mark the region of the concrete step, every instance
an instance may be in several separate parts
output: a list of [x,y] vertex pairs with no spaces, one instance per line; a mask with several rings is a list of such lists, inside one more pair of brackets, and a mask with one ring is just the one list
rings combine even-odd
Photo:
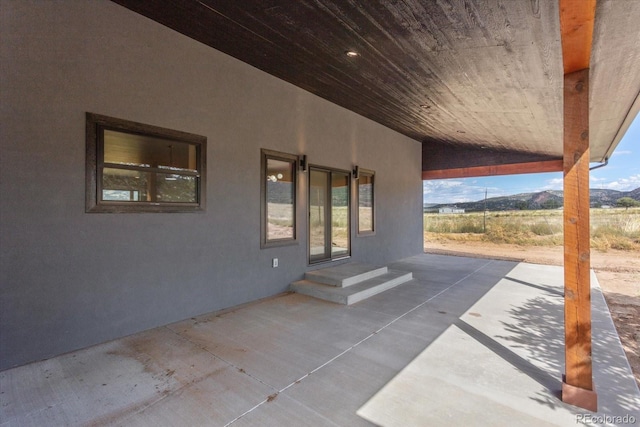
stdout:
[[365,280],[353,285],[345,287],[332,286],[305,279],[291,284],[291,290],[298,293],[341,304],[350,305],[390,289],[408,281],[412,280],[412,273],[403,271],[389,270],[387,273]]
[[388,271],[387,267],[383,267],[373,266],[360,263],[353,262],[341,265],[308,272],[304,275],[306,280],[321,283],[327,285],[339,287],[346,287],[386,274]]

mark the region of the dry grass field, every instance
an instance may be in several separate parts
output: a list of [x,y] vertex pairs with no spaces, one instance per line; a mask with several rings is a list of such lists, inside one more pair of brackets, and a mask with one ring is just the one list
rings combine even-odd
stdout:
[[[426,252],[497,258],[505,258],[540,264],[563,265],[562,210],[557,210],[492,212],[485,217],[483,213],[452,214],[424,214],[424,243]],[[630,209],[591,209],[591,265],[596,274],[637,381],[640,386],[640,208]]]
[[[430,240],[476,241],[534,246],[559,246],[563,245],[562,230],[563,210],[541,210],[531,211],[522,211],[488,212],[486,214],[479,212],[460,214],[424,214],[424,229]],[[591,209],[591,248],[603,251],[614,249],[632,251],[640,251],[640,208]]]

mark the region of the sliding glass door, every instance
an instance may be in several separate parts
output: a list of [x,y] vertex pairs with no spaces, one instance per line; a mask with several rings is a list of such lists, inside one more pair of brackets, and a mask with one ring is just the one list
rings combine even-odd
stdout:
[[326,259],[330,243],[327,232],[327,215],[328,211],[327,206],[327,192],[329,176],[329,172],[310,168],[309,179],[310,184],[309,193],[309,256],[310,262],[315,262]]
[[350,200],[350,176],[348,172],[322,168],[309,167],[309,258],[311,263],[325,261],[350,255],[350,216],[349,212]]

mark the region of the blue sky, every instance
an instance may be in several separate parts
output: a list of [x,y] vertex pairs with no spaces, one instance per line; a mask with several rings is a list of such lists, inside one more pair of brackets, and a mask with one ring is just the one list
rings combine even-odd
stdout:
[[[423,181],[423,198],[425,204],[457,203],[484,199],[486,188],[487,198],[547,190],[562,190],[562,172],[549,173],[529,174],[489,177],[437,180]],[[590,188],[607,189],[626,191],[640,187],[640,113],[635,119],[614,152],[607,166],[592,171],[590,175]]]

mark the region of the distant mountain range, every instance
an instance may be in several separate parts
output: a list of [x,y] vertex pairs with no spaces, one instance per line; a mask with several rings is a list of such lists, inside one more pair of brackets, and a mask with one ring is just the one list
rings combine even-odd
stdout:
[[[425,211],[436,211],[442,207],[453,207],[462,208],[466,211],[484,211],[486,202],[486,209],[490,211],[516,210],[519,209],[553,209],[562,207],[563,203],[563,191],[551,190],[539,192],[518,194],[509,196],[496,197],[471,202],[448,204],[440,204],[424,205]],[[630,197],[640,202],[640,187],[630,191],[622,191],[603,189],[590,189],[590,202],[592,207],[608,206],[615,206],[617,200],[623,197]]]

